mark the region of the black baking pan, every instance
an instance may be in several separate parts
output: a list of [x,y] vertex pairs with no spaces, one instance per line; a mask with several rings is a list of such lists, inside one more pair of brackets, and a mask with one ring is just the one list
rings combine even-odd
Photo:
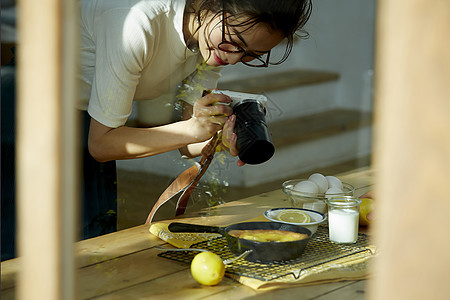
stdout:
[[[173,222],[168,227],[171,232],[188,232],[211,233],[219,233],[227,239],[228,245],[231,251],[235,255],[239,255],[248,250],[252,251],[244,258],[248,261],[266,263],[291,260],[299,258],[302,254],[311,237],[311,231],[303,226],[272,222],[248,222],[238,223],[224,227],[214,226],[208,226]],[[228,234],[232,230],[256,230],[254,229],[277,230],[281,230],[307,234],[309,236],[302,240],[283,242],[261,242],[237,238]]]

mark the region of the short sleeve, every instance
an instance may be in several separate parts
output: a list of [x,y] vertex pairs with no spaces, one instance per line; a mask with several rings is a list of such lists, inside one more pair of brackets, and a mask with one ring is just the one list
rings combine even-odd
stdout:
[[140,77],[141,72],[151,55],[150,45],[153,45],[150,23],[139,10],[127,9],[113,9],[104,13],[95,20],[95,30],[94,34],[96,49],[95,69],[89,102],[88,111],[92,118],[106,126],[115,128],[124,125],[131,113],[133,100]]

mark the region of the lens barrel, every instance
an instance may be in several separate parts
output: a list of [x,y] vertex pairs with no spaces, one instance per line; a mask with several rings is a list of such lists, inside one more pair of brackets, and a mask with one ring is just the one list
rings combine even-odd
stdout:
[[248,164],[259,164],[265,162],[271,158],[275,152],[275,148],[272,141],[271,135],[268,129],[265,118],[265,110],[262,104],[253,99],[246,99],[233,106],[233,109],[236,116],[236,120],[234,132],[237,134],[237,148],[239,152],[239,156],[240,160]]

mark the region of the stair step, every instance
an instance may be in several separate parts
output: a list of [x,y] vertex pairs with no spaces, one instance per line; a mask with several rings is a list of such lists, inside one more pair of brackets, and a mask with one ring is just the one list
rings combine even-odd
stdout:
[[269,129],[272,134],[273,142],[276,149],[294,144],[301,143],[353,130],[365,126],[369,126],[372,122],[372,114],[369,112],[364,112],[356,110],[337,108],[315,114],[282,120],[277,121],[268,125]]
[[330,81],[335,81],[339,79],[339,74],[331,72],[312,70],[298,69],[286,70],[288,71],[266,73],[248,78],[242,78],[224,81],[219,81],[218,86],[219,89],[236,91],[251,93],[258,93],[281,90],[304,85],[317,84]]

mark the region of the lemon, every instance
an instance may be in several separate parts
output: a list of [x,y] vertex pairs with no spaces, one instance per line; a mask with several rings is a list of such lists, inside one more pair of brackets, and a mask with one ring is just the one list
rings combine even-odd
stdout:
[[366,226],[370,224],[371,223],[371,219],[369,219],[367,215],[374,210],[374,200],[370,198],[360,198],[361,202],[360,207],[359,220],[359,224],[362,226]]
[[191,273],[195,280],[199,282],[200,284],[209,286],[218,284],[224,276],[225,272],[225,266],[221,258],[217,254],[210,252],[201,252],[195,256],[191,263]]
[[309,215],[303,211],[299,210],[282,210],[277,214],[276,218],[281,221],[285,222],[294,223],[309,223],[311,220]]

